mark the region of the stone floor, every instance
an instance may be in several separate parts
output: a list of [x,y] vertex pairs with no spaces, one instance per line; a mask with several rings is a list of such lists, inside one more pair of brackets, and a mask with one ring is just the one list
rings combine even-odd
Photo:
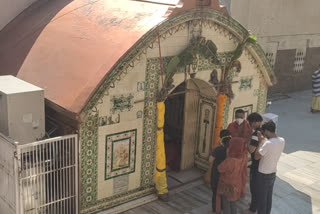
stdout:
[[[279,115],[279,127],[278,134],[286,139],[286,147],[278,165],[278,171],[274,189],[273,204],[272,214],[315,214],[320,213],[320,134],[319,130],[320,120],[320,114],[312,114],[309,112],[310,108],[311,92],[309,91],[302,92],[291,94],[285,99],[275,101],[266,111]],[[211,201],[211,191],[209,187],[205,185],[201,178],[186,185],[178,187],[170,192],[170,201],[166,203],[158,200],[125,212],[125,214],[170,213],[175,214],[202,214],[210,213]],[[244,200],[238,202],[239,213],[248,208],[250,197],[249,192]]]

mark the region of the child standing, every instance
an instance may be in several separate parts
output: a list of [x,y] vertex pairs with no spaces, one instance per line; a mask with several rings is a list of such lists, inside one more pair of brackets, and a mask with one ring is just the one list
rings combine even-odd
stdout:
[[220,145],[216,148],[215,148],[210,157],[209,160],[212,165],[211,184],[213,194],[212,199],[212,210],[215,214],[216,210],[216,202],[217,190],[219,178],[220,173],[218,171],[218,167],[226,158],[226,153],[229,142],[231,139],[231,133],[227,130],[221,130],[220,135]]

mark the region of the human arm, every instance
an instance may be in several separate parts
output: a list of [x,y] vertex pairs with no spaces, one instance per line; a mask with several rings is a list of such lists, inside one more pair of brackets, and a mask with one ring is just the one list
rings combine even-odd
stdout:
[[257,147],[250,144],[248,147],[248,150],[250,154],[254,153]]
[[250,154],[254,153],[259,145],[259,140],[257,134],[257,132],[254,132],[250,140],[250,143],[248,147],[248,150]]
[[[258,138],[259,144],[255,152],[255,158],[256,160],[260,160],[263,155],[265,155],[266,151],[267,151],[267,147],[265,145],[266,141],[267,141],[261,133],[262,132],[258,132]],[[262,148],[264,147],[264,148],[262,151],[261,148]]]
[[223,161],[218,167],[218,171],[221,173],[223,173],[232,172],[234,168],[234,165],[231,159],[227,159]]
[[213,165],[215,158],[214,156],[210,155],[209,160],[209,164],[212,165]]
[[[209,158],[209,163],[211,167],[214,163],[214,162],[221,152],[221,146],[218,146],[218,147],[214,149]],[[220,140],[219,143],[220,145]]]

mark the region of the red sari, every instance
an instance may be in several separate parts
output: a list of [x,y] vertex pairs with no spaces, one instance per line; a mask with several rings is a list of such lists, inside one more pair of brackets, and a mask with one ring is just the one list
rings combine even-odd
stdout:
[[248,144],[251,138],[252,130],[248,122],[246,120],[240,125],[236,122],[229,124],[228,129],[230,132],[233,138],[236,137],[242,138],[244,140],[243,149],[243,161],[241,177],[242,182],[241,191],[241,197],[245,197],[246,189],[246,185],[248,177],[247,171],[248,157]]

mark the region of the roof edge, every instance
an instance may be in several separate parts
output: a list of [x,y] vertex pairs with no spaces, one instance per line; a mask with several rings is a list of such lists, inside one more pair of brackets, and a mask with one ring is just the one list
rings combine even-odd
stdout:
[[[99,83],[93,91],[85,103],[79,114],[84,113],[85,115],[91,112],[96,112],[97,110],[95,106],[110,86],[114,86],[115,83],[121,80],[120,76],[128,74],[127,68],[134,66],[134,62],[137,57],[142,54],[146,54],[146,50],[149,44],[157,40],[158,31],[164,39],[166,33],[174,26],[184,23],[184,22],[196,19],[205,19],[210,20],[230,30],[239,41],[243,41],[249,35],[249,31],[246,29],[238,22],[230,16],[216,10],[205,8],[197,8],[177,14],[177,15],[168,18],[151,29],[134,44],[115,64]],[[264,52],[259,44],[254,44],[249,50],[251,53],[259,63],[259,65],[267,69],[262,69],[264,77],[270,87],[276,79],[270,64],[265,55]]]

